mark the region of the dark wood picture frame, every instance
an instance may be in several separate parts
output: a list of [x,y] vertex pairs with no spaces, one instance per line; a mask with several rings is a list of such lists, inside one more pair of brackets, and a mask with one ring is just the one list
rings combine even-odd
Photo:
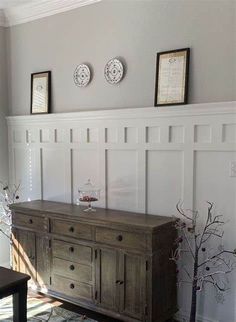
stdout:
[[[156,66],[156,77],[155,94],[154,105],[156,106],[177,105],[188,104],[188,90],[189,72],[190,50],[190,48],[183,48],[181,49],[161,52],[157,53]],[[182,85],[181,89],[182,93],[180,100],[171,98],[171,96],[164,99],[160,97],[161,88],[164,76],[166,76],[163,74],[168,72],[162,68],[161,60],[164,59],[174,59],[177,57],[181,57],[181,53],[183,53],[182,56],[184,58],[182,74],[178,77],[182,76]],[[171,83],[168,83],[169,89],[174,91],[174,87],[171,87]],[[171,75],[171,68],[169,71],[169,75]],[[174,84],[174,75],[172,78]],[[169,76],[170,80],[171,82],[171,76]],[[169,81],[165,79],[165,81]]]
[[[46,114],[51,112],[51,71],[44,71],[42,72],[32,73],[31,76],[31,114]],[[37,85],[40,89],[41,90],[37,90]]]

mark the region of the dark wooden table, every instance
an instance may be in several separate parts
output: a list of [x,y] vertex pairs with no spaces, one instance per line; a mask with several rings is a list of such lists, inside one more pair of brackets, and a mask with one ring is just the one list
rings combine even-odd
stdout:
[[13,322],[27,322],[27,282],[30,278],[30,276],[2,267],[0,267],[0,299],[8,296],[13,295]]

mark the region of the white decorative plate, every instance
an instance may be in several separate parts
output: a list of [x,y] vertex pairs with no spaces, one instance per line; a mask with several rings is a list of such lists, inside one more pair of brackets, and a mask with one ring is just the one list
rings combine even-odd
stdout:
[[77,66],[74,72],[74,81],[76,85],[80,87],[84,87],[87,86],[90,81],[90,79],[91,75],[90,70],[88,66],[84,64],[81,64]]
[[112,84],[116,84],[120,82],[122,79],[124,71],[123,65],[120,60],[116,59],[112,59],[106,64],[104,72],[105,77],[108,83]]

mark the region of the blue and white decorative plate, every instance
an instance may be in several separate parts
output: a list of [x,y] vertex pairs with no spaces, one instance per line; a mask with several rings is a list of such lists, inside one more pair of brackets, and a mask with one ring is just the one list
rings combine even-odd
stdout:
[[122,80],[124,71],[123,65],[120,60],[119,60],[116,58],[109,60],[105,67],[104,74],[106,79],[108,83],[112,84],[116,84],[120,82]]
[[77,66],[74,72],[74,81],[76,85],[80,87],[84,87],[87,86],[90,81],[90,79],[91,75],[90,70],[88,66],[84,64],[81,64]]

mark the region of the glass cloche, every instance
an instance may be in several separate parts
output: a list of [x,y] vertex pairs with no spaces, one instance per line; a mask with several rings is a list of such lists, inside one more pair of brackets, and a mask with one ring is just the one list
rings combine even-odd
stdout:
[[99,200],[100,196],[100,190],[91,183],[90,178],[83,186],[79,188],[78,192],[79,194],[79,201],[88,203],[88,208],[87,208],[83,211],[96,211],[96,209],[92,208],[92,202],[95,202]]

